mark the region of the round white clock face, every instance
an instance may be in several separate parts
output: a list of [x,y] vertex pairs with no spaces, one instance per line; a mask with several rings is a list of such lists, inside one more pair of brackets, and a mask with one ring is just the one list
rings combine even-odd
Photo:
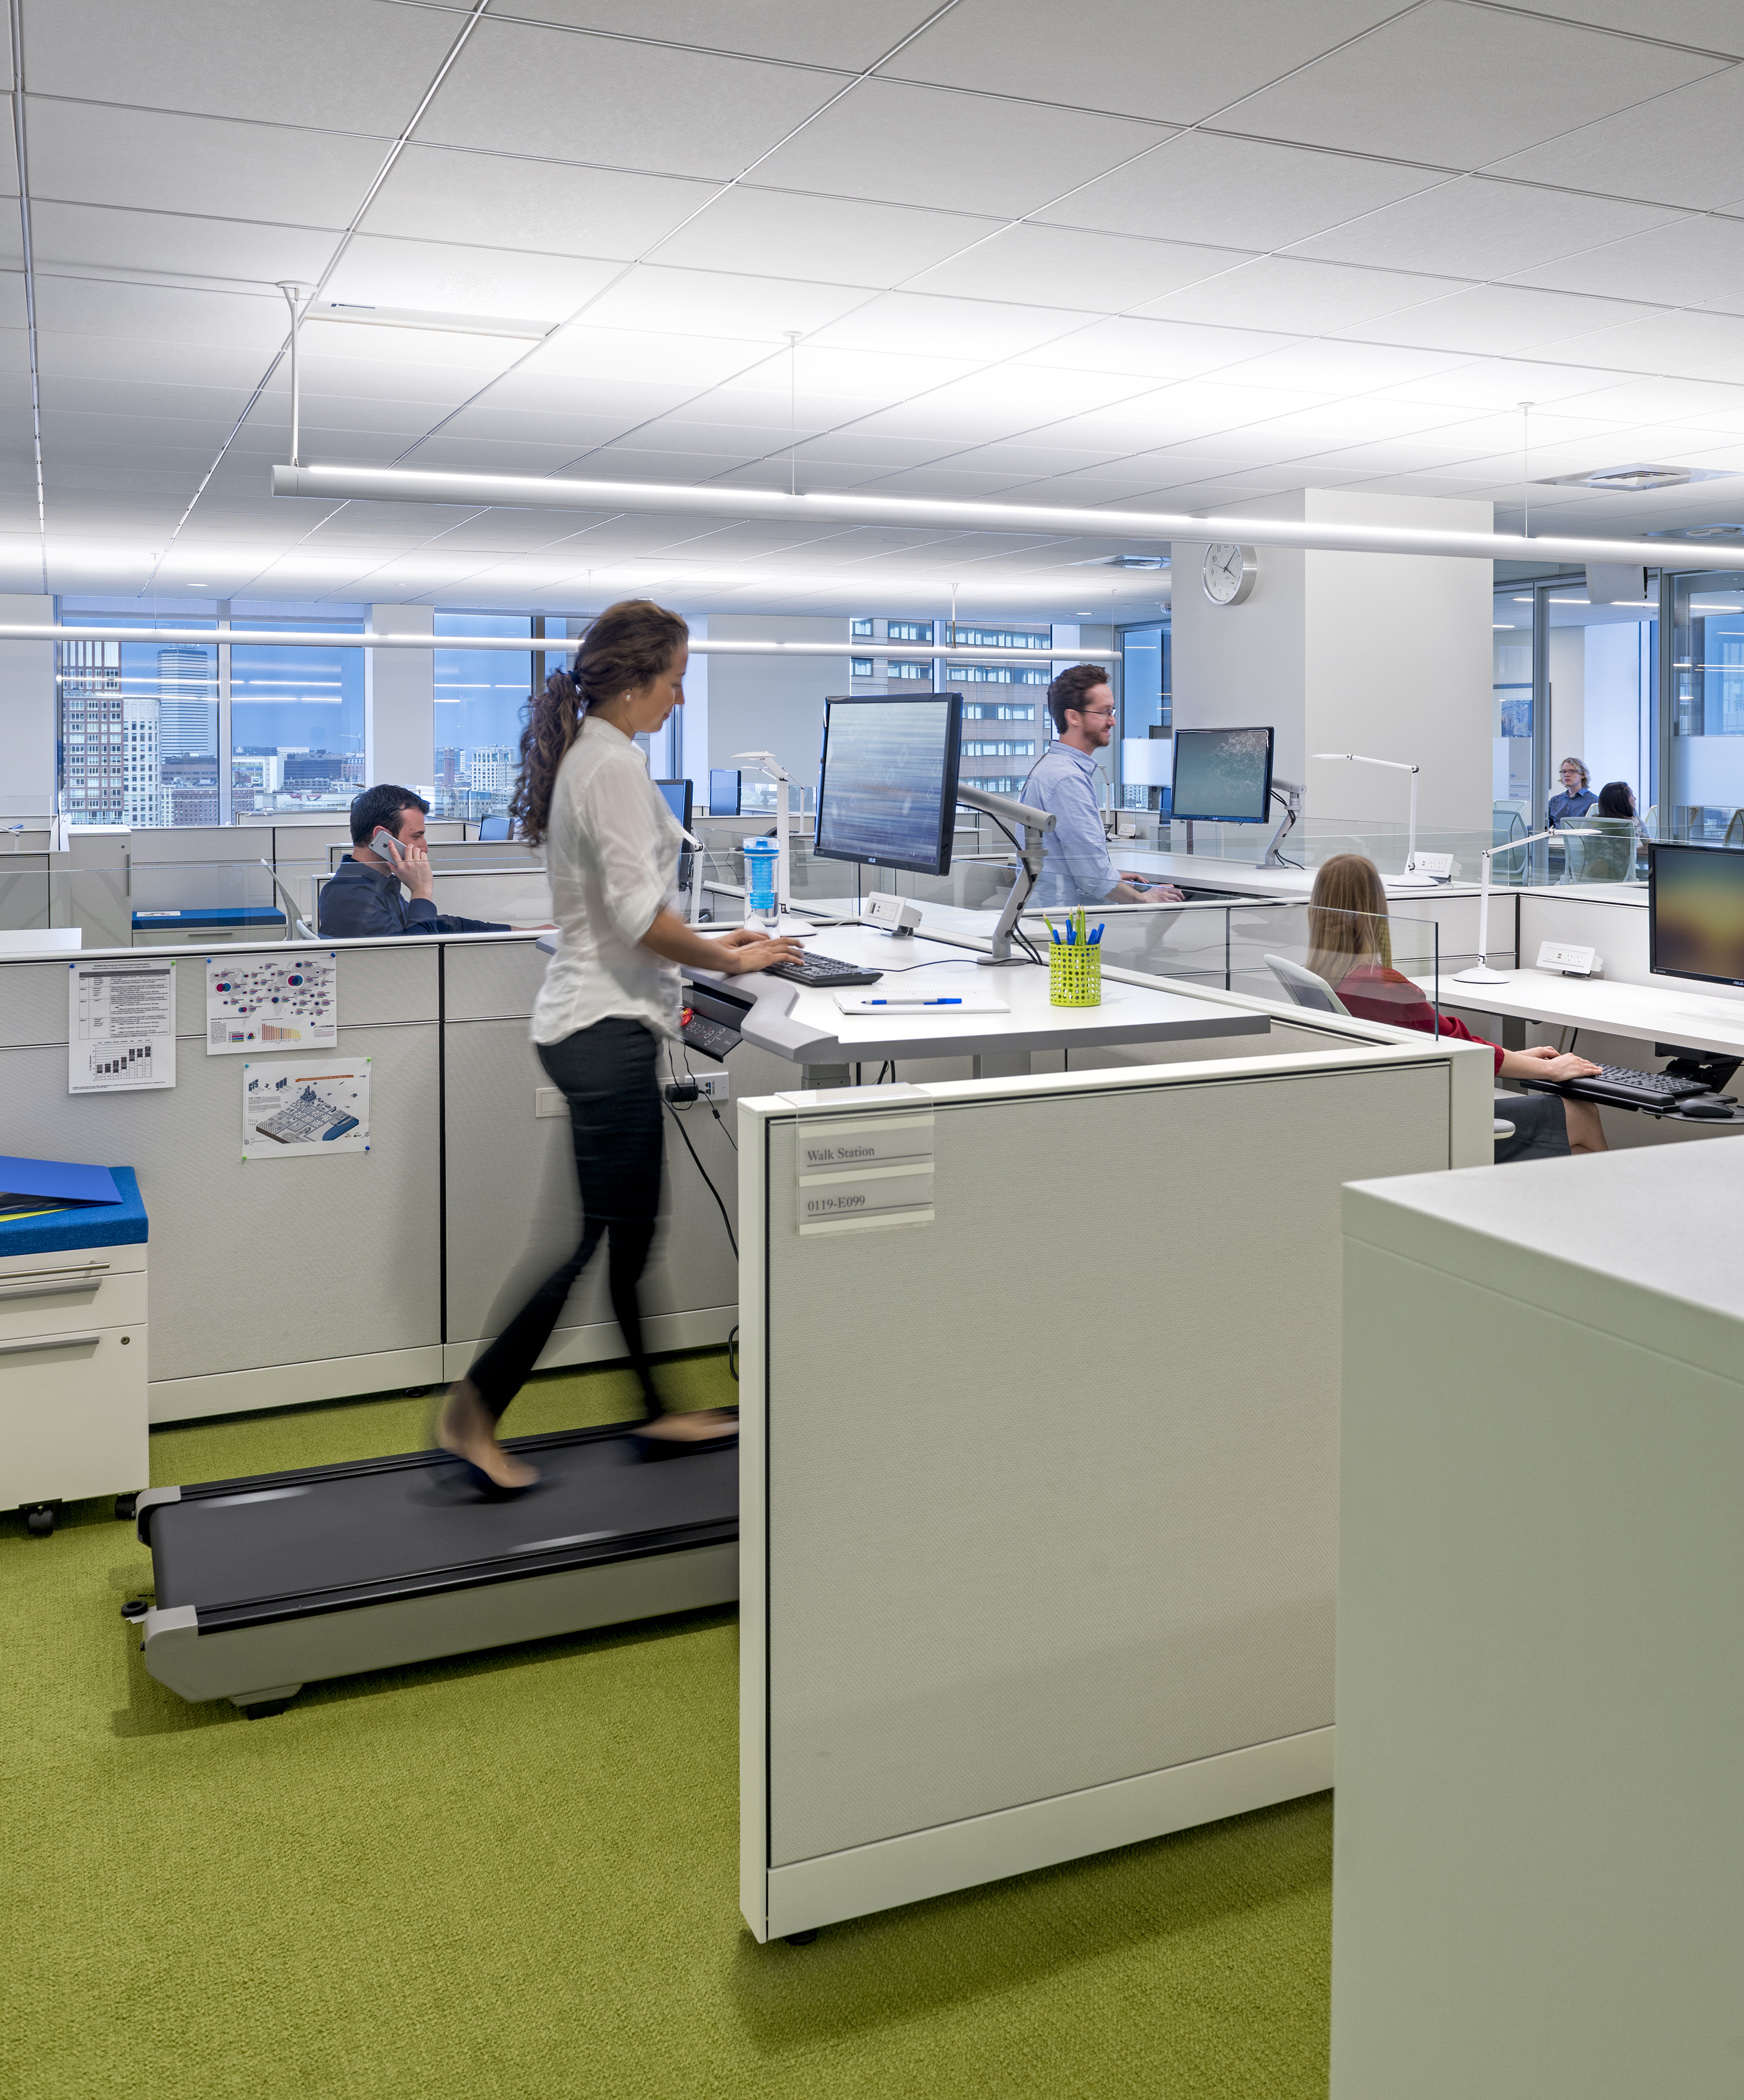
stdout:
[[1207,598],[1213,605],[1226,606],[1241,603],[1252,591],[1256,569],[1253,550],[1235,543],[1215,543],[1207,546],[1202,565],[1202,585]]

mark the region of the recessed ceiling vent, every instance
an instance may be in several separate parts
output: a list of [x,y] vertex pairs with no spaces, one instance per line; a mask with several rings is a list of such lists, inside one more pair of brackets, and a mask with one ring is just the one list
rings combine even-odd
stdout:
[[1723,471],[1691,469],[1677,466],[1640,463],[1544,479],[1536,485],[1583,487],[1626,493],[1638,493],[1718,478],[1730,478]]
[[1658,529],[1650,533],[1648,537],[1665,540],[1696,541],[1718,540],[1725,541],[1744,541],[1744,523],[1719,522]]
[[1118,554],[1070,564],[1072,566],[1100,566],[1123,570],[1152,571],[1166,569],[1171,566],[1171,557],[1159,555]]

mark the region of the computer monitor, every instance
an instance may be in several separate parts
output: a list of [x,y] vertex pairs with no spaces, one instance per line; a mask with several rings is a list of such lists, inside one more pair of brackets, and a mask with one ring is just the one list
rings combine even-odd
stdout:
[[827,699],[814,846],[817,856],[932,874],[949,873],[958,772],[962,695],[954,692],[893,698],[831,698]]
[[693,783],[688,779],[678,780],[659,780],[654,782],[677,821],[687,831],[692,828]]
[[1176,820],[1258,823],[1268,820],[1272,778],[1274,730],[1270,727],[1177,729],[1174,734],[1173,777],[1170,814]]
[[510,818],[506,815],[482,817],[479,824],[479,838],[480,842],[507,841],[511,835]]
[[1678,843],[1650,845],[1649,910],[1649,959],[1651,973],[1744,987],[1744,850]]
[[735,769],[709,769],[709,814],[714,815],[737,815],[740,811],[740,773]]

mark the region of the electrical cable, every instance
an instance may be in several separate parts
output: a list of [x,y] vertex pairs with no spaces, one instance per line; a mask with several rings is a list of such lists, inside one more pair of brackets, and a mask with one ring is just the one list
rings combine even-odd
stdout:
[[704,1166],[691,1141],[676,1108],[668,1101],[667,1106],[686,1148],[715,1201],[720,1212],[735,1259],[738,1255],[736,1239],[729,1214],[718,1189]]

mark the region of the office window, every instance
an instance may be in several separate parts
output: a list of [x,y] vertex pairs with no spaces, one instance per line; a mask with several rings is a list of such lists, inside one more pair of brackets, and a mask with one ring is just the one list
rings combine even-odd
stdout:
[[1044,667],[1018,669],[1014,682],[1025,685],[1046,686],[1052,683],[1051,669]]
[[889,621],[886,625],[886,637],[893,642],[931,643],[933,636],[933,624],[910,621]]
[[890,660],[887,665],[887,677],[892,680],[930,683],[932,675],[930,665],[921,661],[904,661]]
[[869,679],[875,676],[875,666],[873,658],[851,658],[851,673],[852,677]]
[[1052,650],[1052,629],[1032,630],[998,629],[955,625],[949,629],[948,641],[953,645],[968,647]]
[[947,675],[952,683],[990,683],[1010,685],[1014,682],[1014,671],[1010,666],[973,664],[951,666]]
[[[506,813],[518,772],[520,738],[533,681],[532,616],[438,612],[435,616],[435,740],[431,787],[432,814],[443,817],[472,819]],[[527,637],[529,651],[443,649],[443,636]],[[559,623],[547,621],[548,632]]]
[[[289,646],[248,646],[239,640],[230,647],[231,740],[230,779],[232,816],[346,809],[364,785],[364,661],[362,651]],[[312,620],[251,612],[248,618],[232,617],[229,632],[239,638],[251,631],[305,629],[311,633],[362,633],[362,619]]]
[[[218,822],[218,644],[121,643],[71,640],[57,644],[60,806],[75,824],[156,827],[178,824],[210,824]],[[62,599],[59,623],[68,626],[123,625],[218,631],[215,617],[139,615],[135,604],[114,605],[88,599]]]
[[961,754],[966,757],[1033,757],[1035,753],[1034,741],[1000,740],[965,740],[960,745]]
[[1739,737],[1744,735],[1744,589],[1737,574],[1681,575],[1673,578],[1669,723],[1663,750],[1670,777],[1659,782],[1660,836],[1739,843],[1744,793],[1738,782]]
[[962,712],[964,720],[982,720],[989,719],[1035,721],[1035,706],[1011,703],[965,702]]
[[985,776],[964,776],[966,783],[986,793],[1016,796],[1020,794],[1028,777],[1023,775]]
[[851,639],[875,639],[875,622],[870,618],[852,619],[850,631]]

